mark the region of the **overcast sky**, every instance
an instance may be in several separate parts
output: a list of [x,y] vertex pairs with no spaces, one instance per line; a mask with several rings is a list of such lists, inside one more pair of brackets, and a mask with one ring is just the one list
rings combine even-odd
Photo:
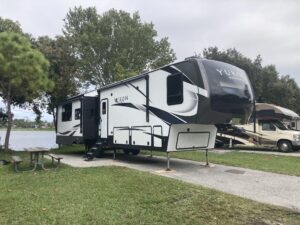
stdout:
[[[294,0],[251,0],[247,1],[239,0],[147,0],[77,0],[7,0],[0,0],[0,17],[19,21],[24,31],[36,36],[47,35],[53,37],[62,33],[63,21],[69,9],[80,5],[84,7],[95,6],[100,14],[112,8],[120,9],[130,12],[139,11],[142,20],[146,22],[153,22],[160,37],[168,37],[171,44],[179,60],[197,53],[210,46],[217,46],[222,49],[234,48],[253,59],[259,54],[263,57],[263,64],[275,64],[281,75],[289,74],[294,78],[300,87],[300,1]],[[21,118],[24,112],[20,111],[14,113]],[[26,112],[27,118],[32,118],[31,114]]]

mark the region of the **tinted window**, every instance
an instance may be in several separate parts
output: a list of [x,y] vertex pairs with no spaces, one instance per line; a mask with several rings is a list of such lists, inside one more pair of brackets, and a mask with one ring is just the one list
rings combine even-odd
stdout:
[[207,74],[207,77],[209,81],[209,85],[212,93],[217,94],[225,94],[223,93],[232,94],[239,94],[243,97],[249,98],[253,99],[252,89],[248,78],[244,70],[232,65],[226,63],[210,60],[202,60],[203,64]]
[[77,108],[76,110],[75,108],[75,120],[80,120],[81,114],[81,108]]
[[190,79],[195,84],[202,88],[204,88],[204,86],[202,76],[200,72],[199,67],[196,61],[186,61],[173,65],[176,67]]
[[62,121],[71,121],[72,115],[72,103],[69,103],[62,106]]
[[275,131],[276,129],[274,125],[272,123],[268,122],[262,122],[262,130],[269,131]]
[[102,113],[103,115],[106,114],[106,102],[102,102]]
[[275,121],[272,121],[273,124],[281,130],[288,130],[286,126],[282,123],[279,121],[273,120]]
[[183,101],[183,80],[182,74],[178,73],[178,74],[171,75],[167,77],[167,103],[168,105],[172,105],[181,104]]

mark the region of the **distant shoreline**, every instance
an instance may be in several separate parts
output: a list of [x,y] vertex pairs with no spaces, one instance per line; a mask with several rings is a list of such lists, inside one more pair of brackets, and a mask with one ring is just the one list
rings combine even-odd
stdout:
[[[44,128],[13,128],[12,131],[55,131],[55,129],[48,128],[42,129]],[[6,128],[0,128],[0,131],[6,131]]]

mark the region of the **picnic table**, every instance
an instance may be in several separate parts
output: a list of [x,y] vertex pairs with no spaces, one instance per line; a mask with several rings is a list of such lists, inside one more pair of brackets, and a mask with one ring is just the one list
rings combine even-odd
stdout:
[[[24,150],[30,153],[30,165],[33,166],[32,169],[28,170],[19,170],[19,164],[23,162],[23,160],[18,156],[12,156],[12,160],[11,162],[13,163],[15,171],[18,172],[27,172],[34,171],[39,167],[44,170],[49,170],[44,167],[44,156],[47,152],[47,156],[52,159],[52,164],[52,168],[57,168],[60,164],[60,162],[63,158],[60,156],[52,154],[48,154],[48,151],[49,153],[50,149],[48,149],[40,147],[35,147],[37,148],[28,148]],[[54,165],[54,160],[55,160],[58,162],[56,167],[53,167]]]
[[34,166],[32,170],[33,171],[37,169],[39,165],[43,170],[47,170],[46,169],[44,166],[44,155],[50,151],[50,149],[48,149],[40,147],[35,147],[37,148],[29,148],[25,149],[26,151],[30,153],[30,164]]

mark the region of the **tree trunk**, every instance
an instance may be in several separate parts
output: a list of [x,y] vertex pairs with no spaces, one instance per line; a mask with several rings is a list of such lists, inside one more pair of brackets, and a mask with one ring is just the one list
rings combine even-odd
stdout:
[[55,128],[56,133],[57,131],[57,125],[56,120],[57,120],[56,116],[56,112],[54,107],[52,110],[51,108],[51,112],[53,117],[53,121]]
[[5,141],[4,149],[7,151],[9,147],[9,141],[12,125],[12,119],[13,121],[11,110],[11,102],[10,95],[7,100],[7,128],[6,134]]

